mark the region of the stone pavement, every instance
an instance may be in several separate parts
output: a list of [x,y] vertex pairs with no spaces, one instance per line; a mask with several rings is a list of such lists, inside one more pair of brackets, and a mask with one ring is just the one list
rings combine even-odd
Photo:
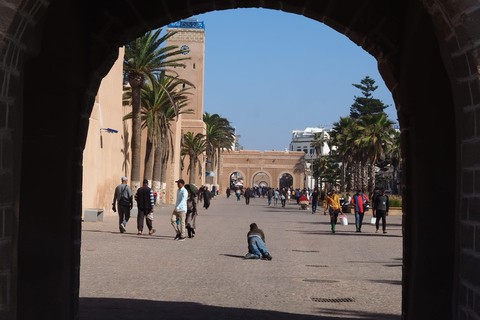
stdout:
[[[81,260],[80,319],[179,319],[400,319],[402,254],[401,216],[387,216],[387,234],[374,234],[375,227],[370,225],[370,216],[366,216],[362,233],[355,233],[354,215],[348,214],[349,226],[337,225],[337,234],[330,233],[329,215],[323,215],[323,208],[316,214],[301,210],[292,202],[284,208],[267,205],[266,198],[252,199],[250,204],[221,195],[213,201],[209,210],[200,209],[197,219],[197,234],[195,238],[180,242],[172,240],[175,236],[170,220],[173,204],[156,208],[154,226],[157,231],[153,236],[136,234],[136,217],[130,220],[125,234],[118,233],[117,216],[106,216],[103,222],[83,222]],[[267,248],[273,257],[272,261],[242,259],[247,252],[246,234],[252,221],[265,231]],[[314,298],[352,298],[354,302],[315,302]]]

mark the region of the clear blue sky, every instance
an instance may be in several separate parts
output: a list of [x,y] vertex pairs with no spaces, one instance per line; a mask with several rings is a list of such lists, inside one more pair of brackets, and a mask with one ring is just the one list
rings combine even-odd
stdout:
[[206,41],[205,72],[204,112],[217,113],[231,121],[240,136],[239,142],[246,150],[283,150],[290,145],[292,130],[331,124],[339,120],[339,116],[348,116],[355,95],[360,96],[361,91],[352,86],[368,75],[376,81],[378,88],[373,95],[391,107],[385,109],[391,120],[397,122],[396,112],[391,94],[385,85],[378,71],[376,60],[370,55],[346,37],[323,24],[302,16],[278,11],[262,9],[234,9],[236,10],[218,11],[195,16],[199,20],[205,22]]

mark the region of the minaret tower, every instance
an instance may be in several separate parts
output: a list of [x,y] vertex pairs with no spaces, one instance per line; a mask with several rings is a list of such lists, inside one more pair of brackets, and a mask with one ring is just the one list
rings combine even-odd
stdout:
[[[191,132],[195,135],[198,133],[206,134],[206,127],[203,121],[204,83],[205,32],[204,22],[193,19],[188,19],[173,23],[168,25],[167,32],[178,32],[167,40],[167,46],[175,45],[184,50],[189,50],[184,54],[191,59],[182,62],[186,67],[177,67],[173,70],[178,73],[179,78],[187,80],[195,86],[189,90],[189,103],[185,108],[194,110],[192,114],[182,114],[175,126],[175,157],[174,164],[179,160],[181,138],[186,132]],[[172,182],[182,177],[188,184],[189,176],[187,172],[189,161],[187,156],[184,162],[184,170],[180,169],[179,163],[176,165],[172,164],[172,168],[168,170],[174,180],[170,179]],[[205,179],[205,158],[202,156],[197,167],[197,171],[196,186],[204,185]],[[202,171],[202,175],[198,175],[199,165]]]

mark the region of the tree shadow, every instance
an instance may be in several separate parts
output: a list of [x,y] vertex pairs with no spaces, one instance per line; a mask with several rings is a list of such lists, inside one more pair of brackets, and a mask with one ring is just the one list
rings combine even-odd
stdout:
[[140,320],[163,319],[173,319],[177,320],[192,319],[198,320],[223,319],[234,320],[234,319],[265,320],[273,319],[278,320],[289,320],[293,319],[304,320],[312,320],[316,319],[325,320],[345,319],[349,320],[359,319],[374,320],[399,320],[400,316],[388,314],[373,313],[349,310],[325,309],[319,307],[316,311],[320,314],[327,314],[327,316],[315,315],[306,315],[275,311],[224,307],[205,305],[193,302],[176,302],[144,300],[112,298],[79,298],[79,318],[91,320],[107,320],[130,319]]

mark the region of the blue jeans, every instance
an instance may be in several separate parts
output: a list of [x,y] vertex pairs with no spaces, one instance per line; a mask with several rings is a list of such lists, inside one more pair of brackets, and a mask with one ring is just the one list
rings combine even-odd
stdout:
[[361,229],[364,217],[364,212],[355,212],[355,220],[357,231],[360,231]]
[[316,213],[316,212],[318,205],[318,201],[314,202],[313,200],[312,202],[312,213]]
[[272,197],[268,197],[268,205],[271,205],[272,199]]
[[254,256],[259,258],[261,256],[265,256],[269,255],[269,254],[262,239],[259,237],[255,236],[249,238],[249,253]]

